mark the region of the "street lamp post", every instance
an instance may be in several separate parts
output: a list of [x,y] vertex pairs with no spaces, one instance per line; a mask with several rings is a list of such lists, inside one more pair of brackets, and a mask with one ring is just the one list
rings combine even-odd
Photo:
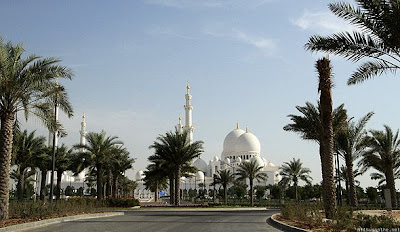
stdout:
[[[51,180],[50,185],[49,202],[51,203],[53,202],[53,198],[54,192],[53,194],[54,185],[54,181],[55,163],[55,157],[57,146],[57,135],[58,137],[57,125],[54,125],[53,137],[52,152],[52,161]],[[58,84],[56,80],[55,87],[56,87],[55,102],[54,108],[55,116],[54,114],[55,123],[57,123],[58,115],[58,109],[57,92]]]

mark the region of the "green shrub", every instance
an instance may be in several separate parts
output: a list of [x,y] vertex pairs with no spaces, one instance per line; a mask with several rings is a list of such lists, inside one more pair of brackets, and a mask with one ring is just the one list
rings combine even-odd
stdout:
[[110,198],[106,199],[106,205],[110,207],[132,207],[140,205],[138,200],[134,198]]

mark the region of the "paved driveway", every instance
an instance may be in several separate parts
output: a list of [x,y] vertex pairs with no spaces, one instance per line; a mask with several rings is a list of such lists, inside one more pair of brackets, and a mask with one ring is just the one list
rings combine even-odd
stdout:
[[129,231],[152,232],[164,231],[185,232],[221,232],[232,231],[243,232],[248,231],[252,232],[261,231],[281,231],[266,223],[267,218],[278,211],[271,210],[221,211],[145,211],[140,210],[125,212],[125,216],[118,216],[94,219],[82,220],[60,223],[28,231],[37,232],[51,232],[56,231],[60,232],[103,231],[118,231],[122,232]]

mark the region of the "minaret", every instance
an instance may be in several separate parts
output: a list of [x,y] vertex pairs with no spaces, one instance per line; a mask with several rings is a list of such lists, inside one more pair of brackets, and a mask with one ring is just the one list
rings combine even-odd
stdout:
[[[83,113],[81,125],[81,130],[79,131],[80,133],[80,145],[86,145],[86,137],[85,137],[87,133],[86,130],[85,114]],[[79,150],[82,152],[85,150],[82,148]]]
[[183,131],[182,118],[180,114],[179,116],[178,120],[179,118],[179,123],[177,124],[175,128],[177,132],[181,134],[182,132],[183,134]]
[[185,111],[185,124],[184,128],[186,132],[187,130],[189,140],[191,145],[193,142],[193,132],[194,128],[192,124],[192,113],[193,107],[191,104],[191,100],[192,96],[190,93],[190,86],[188,82],[186,87],[187,91],[187,94],[185,95],[186,101],[186,103],[184,107]]

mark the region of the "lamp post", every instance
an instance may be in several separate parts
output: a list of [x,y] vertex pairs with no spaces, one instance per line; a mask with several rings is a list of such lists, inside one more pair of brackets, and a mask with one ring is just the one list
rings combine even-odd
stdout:
[[[54,185],[54,181],[55,161],[55,157],[57,146],[57,137],[58,135],[57,126],[55,123],[54,127],[53,135],[52,154],[52,160],[51,179],[50,185],[49,202],[51,203],[53,202],[53,198],[54,192],[53,194]],[[57,123],[58,115],[58,106],[57,95],[58,87],[58,83],[56,80],[55,86],[56,90],[55,95],[55,99],[54,112],[55,112],[54,116],[54,120],[56,124]]]

